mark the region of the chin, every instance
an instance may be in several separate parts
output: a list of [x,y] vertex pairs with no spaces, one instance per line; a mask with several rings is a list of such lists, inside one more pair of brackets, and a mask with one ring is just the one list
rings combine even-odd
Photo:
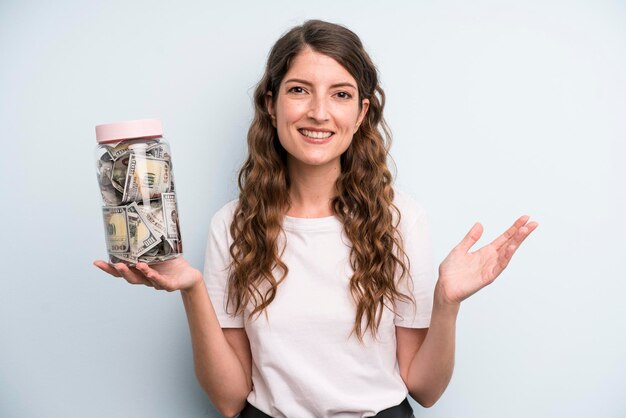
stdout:
[[309,166],[324,166],[330,164],[334,161],[333,159],[323,158],[308,157],[305,157],[301,158],[296,158],[294,159],[297,164],[301,164]]
[[310,160],[308,161],[302,161],[302,163],[311,166],[323,166],[328,164],[329,162],[330,161],[322,160]]

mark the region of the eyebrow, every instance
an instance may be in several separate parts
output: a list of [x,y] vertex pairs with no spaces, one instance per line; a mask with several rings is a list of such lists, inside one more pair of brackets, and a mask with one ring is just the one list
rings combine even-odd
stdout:
[[[342,82],[331,85],[331,88],[344,87],[351,87],[356,90],[358,90],[356,86],[349,82]],[[292,78],[293,79],[286,80],[285,83],[293,82],[303,84],[310,86],[313,84],[311,82],[302,79]]]

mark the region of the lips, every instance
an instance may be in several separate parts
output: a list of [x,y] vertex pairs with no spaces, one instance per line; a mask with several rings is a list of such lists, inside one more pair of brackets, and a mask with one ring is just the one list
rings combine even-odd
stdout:
[[314,130],[310,129],[300,128],[298,130],[306,141],[313,144],[322,144],[330,141],[334,134],[334,131],[322,130]]

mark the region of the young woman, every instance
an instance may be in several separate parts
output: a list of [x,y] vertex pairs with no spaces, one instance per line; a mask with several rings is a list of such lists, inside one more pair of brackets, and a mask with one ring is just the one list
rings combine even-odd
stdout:
[[408,196],[395,190],[386,163],[390,140],[383,116],[385,95],[378,83],[376,69],[356,35],[342,26],[320,21],[309,21],[283,35],[271,50],[264,75],[254,94],[255,116],[248,134],[249,155],[239,174],[240,198],[225,205],[212,219],[203,275],[181,258],[150,266],[139,262],[135,268],[96,261],[94,265],[133,284],[141,284],[167,291],[181,290],[191,332],[196,377],[218,410],[226,416],[259,417],[411,417],[413,413],[405,397],[409,394],[424,407],[432,406],[443,393],[451,377],[454,360],[456,318],[462,301],[497,278],[525,238],[538,226],[526,216],[520,217],[510,228],[490,244],[472,253],[470,249],[482,235],[482,226],[476,223],[439,266],[438,278],[432,267],[427,222],[422,208]]

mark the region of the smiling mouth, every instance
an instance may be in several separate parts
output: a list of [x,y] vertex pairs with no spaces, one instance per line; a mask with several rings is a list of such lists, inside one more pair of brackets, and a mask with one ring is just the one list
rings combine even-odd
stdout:
[[316,139],[326,139],[333,135],[335,133],[331,131],[313,131],[305,129],[298,129],[298,131],[303,135],[309,138]]

